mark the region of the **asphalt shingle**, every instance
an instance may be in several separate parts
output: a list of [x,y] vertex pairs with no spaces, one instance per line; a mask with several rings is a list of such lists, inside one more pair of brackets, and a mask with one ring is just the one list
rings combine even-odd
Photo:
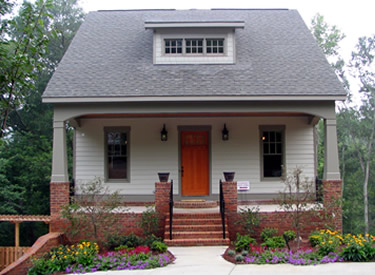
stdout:
[[[89,13],[49,83],[43,97],[48,98],[81,97],[191,96],[258,96],[269,95],[344,96],[345,92],[338,80],[299,14],[294,10],[141,10],[139,11],[102,11]],[[153,31],[144,28],[144,21],[158,21],[159,20],[183,21],[194,20],[244,20],[245,29],[237,29],[235,34],[237,59],[235,64],[221,65],[153,65]]]

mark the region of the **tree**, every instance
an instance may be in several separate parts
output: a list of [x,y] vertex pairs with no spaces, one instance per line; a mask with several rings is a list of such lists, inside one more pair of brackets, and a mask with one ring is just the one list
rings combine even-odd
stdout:
[[[0,146],[0,192],[4,197],[0,195],[0,201],[4,202],[0,208],[0,214],[27,214],[32,215],[49,214],[49,186],[51,171],[52,137],[52,123],[53,109],[51,105],[42,103],[41,96],[56,66],[61,59],[83,19],[84,15],[76,0],[52,0],[50,5],[46,6],[46,13],[41,16],[43,35],[48,38],[43,58],[39,60],[43,69],[35,71],[35,77],[31,86],[22,86],[23,97],[21,105],[10,110],[7,121],[7,137],[2,139]],[[21,244],[30,246],[36,238],[48,231],[48,226],[40,223],[21,223]],[[14,226],[7,223],[0,223],[0,245],[13,245],[12,240],[14,233]],[[1,42],[8,43],[12,38],[21,36],[22,28],[13,27],[19,23],[14,22],[7,30],[8,40],[0,38]],[[69,130],[67,137],[69,143],[71,143],[71,135]],[[12,20],[16,20],[20,16],[15,16]],[[4,109],[0,107],[0,115]]]
[[349,89],[349,83],[345,75],[344,66],[345,68],[345,63],[343,59],[339,53],[340,46],[339,45],[341,41],[345,38],[345,34],[335,25],[332,26],[324,21],[324,17],[318,13],[312,18],[311,23],[311,27],[310,29],[316,41],[322,50],[324,54],[327,58],[329,62],[334,69],[336,74],[344,85],[345,88]]
[[356,49],[352,54],[352,58],[350,64],[353,76],[360,81],[360,87],[359,91],[362,97],[362,104],[358,109],[354,108],[348,108],[343,111],[350,120],[360,122],[356,124],[351,123],[346,128],[356,151],[362,173],[363,173],[363,188],[364,214],[365,234],[369,234],[369,213],[368,190],[371,168],[371,163],[373,159],[375,132],[375,65],[374,61],[375,53],[375,35],[372,37],[360,37]]
[[280,208],[290,213],[292,221],[292,225],[296,231],[297,239],[297,247],[300,248],[300,243],[301,231],[306,225],[306,219],[312,216],[312,211],[317,210],[316,206],[311,204],[315,197],[315,193],[313,189],[313,183],[307,178],[302,178],[303,171],[298,167],[283,176],[283,181],[285,186],[285,190],[279,196],[276,200],[280,206]]
[[[2,28],[2,33],[0,45],[0,118],[0,138],[3,137],[7,129],[7,119],[11,111],[21,107],[24,102],[26,90],[33,89],[39,71],[43,69],[43,58],[46,54],[47,50],[48,36],[45,36],[43,16],[50,16],[46,10],[51,6],[51,0],[38,0],[33,4],[28,2],[24,2],[19,12],[19,15],[11,20],[2,21],[2,26],[6,25],[7,27]],[[7,0],[6,7],[2,12],[9,12],[11,7]]]

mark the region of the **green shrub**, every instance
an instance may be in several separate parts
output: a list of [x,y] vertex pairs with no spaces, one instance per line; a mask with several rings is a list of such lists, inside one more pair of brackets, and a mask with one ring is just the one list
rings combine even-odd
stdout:
[[113,250],[117,247],[124,245],[128,247],[129,248],[134,248],[138,246],[143,245],[144,241],[144,240],[133,233],[132,233],[128,235],[126,235],[112,234],[108,235],[104,244],[109,250]]
[[288,242],[294,240],[296,237],[296,232],[292,230],[287,230],[289,231],[285,231],[283,234],[283,236],[285,240],[286,241]]
[[151,246],[151,249],[155,251],[157,251],[163,253],[167,251],[168,247],[164,242],[158,241],[154,241]]
[[324,230],[321,230],[317,232],[313,232],[309,237],[310,244],[313,246],[317,246],[319,248],[318,250],[319,254],[323,256],[327,255],[332,252],[336,252],[338,248],[341,244],[342,242],[342,238],[340,234],[339,235],[337,231],[332,231],[328,229]]
[[153,206],[146,206],[146,211],[142,212],[141,219],[139,222],[139,226],[143,229],[144,233],[146,236],[156,234],[159,230],[159,215],[158,213]]
[[321,236],[320,231],[314,231],[309,235],[308,240],[309,238],[309,242],[311,246],[312,247],[316,247],[320,242]]
[[264,228],[260,235],[262,240],[265,241],[269,238],[271,238],[277,235],[278,231],[278,229],[274,228]]
[[240,224],[245,232],[249,235],[251,235],[255,233],[255,228],[259,226],[260,222],[259,209],[259,207],[255,207],[251,208],[241,209],[239,215],[239,220],[234,223],[236,224]]
[[228,255],[231,256],[235,256],[236,254],[237,253],[233,250],[228,250]]
[[124,250],[129,250],[129,247],[126,245],[121,245],[119,246],[114,248],[115,251]]
[[150,247],[151,249],[152,244],[157,241],[161,242],[163,238],[157,237],[153,234],[151,234],[151,235],[144,238],[141,238],[142,243],[141,245]]
[[236,262],[240,262],[244,261],[244,256],[243,256],[239,254],[235,256],[235,258]]
[[261,246],[265,246],[270,249],[280,248],[284,248],[286,244],[286,243],[283,237],[281,236],[274,236],[274,237],[267,238],[265,242],[261,244]]
[[237,234],[237,239],[236,237],[235,247],[236,251],[240,251],[244,250],[249,251],[250,247],[250,243],[254,245],[256,244],[256,240],[249,235],[240,235],[238,232]]
[[344,259],[348,261],[359,262],[364,262],[371,261],[375,259],[375,247],[372,246],[375,244],[375,237],[368,235],[365,238],[362,234],[357,236],[355,235],[347,234],[343,241],[346,246],[342,250],[341,255]]

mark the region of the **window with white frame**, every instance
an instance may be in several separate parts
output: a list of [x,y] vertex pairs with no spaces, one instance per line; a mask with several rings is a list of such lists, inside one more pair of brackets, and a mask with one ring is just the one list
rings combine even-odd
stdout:
[[261,141],[261,148],[262,170],[262,178],[279,178],[282,176],[284,160],[284,126],[266,126],[260,127]]
[[108,180],[129,180],[129,139],[130,127],[105,127],[106,153],[106,174]]
[[194,54],[201,55],[224,55],[225,51],[225,42],[224,38],[216,39],[206,39],[202,38],[196,39],[192,39],[164,39],[164,51],[165,55],[175,55],[173,54],[190,55]]
[[181,39],[165,39],[165,54],[182,54],[182,44],[183,40]]

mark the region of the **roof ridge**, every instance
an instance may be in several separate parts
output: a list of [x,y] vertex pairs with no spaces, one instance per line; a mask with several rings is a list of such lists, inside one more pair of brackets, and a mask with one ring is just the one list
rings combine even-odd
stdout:
[[118,10],[99,10],[96,12],[122,12],[139,11],[176,11],[176,9],[120,9]]

